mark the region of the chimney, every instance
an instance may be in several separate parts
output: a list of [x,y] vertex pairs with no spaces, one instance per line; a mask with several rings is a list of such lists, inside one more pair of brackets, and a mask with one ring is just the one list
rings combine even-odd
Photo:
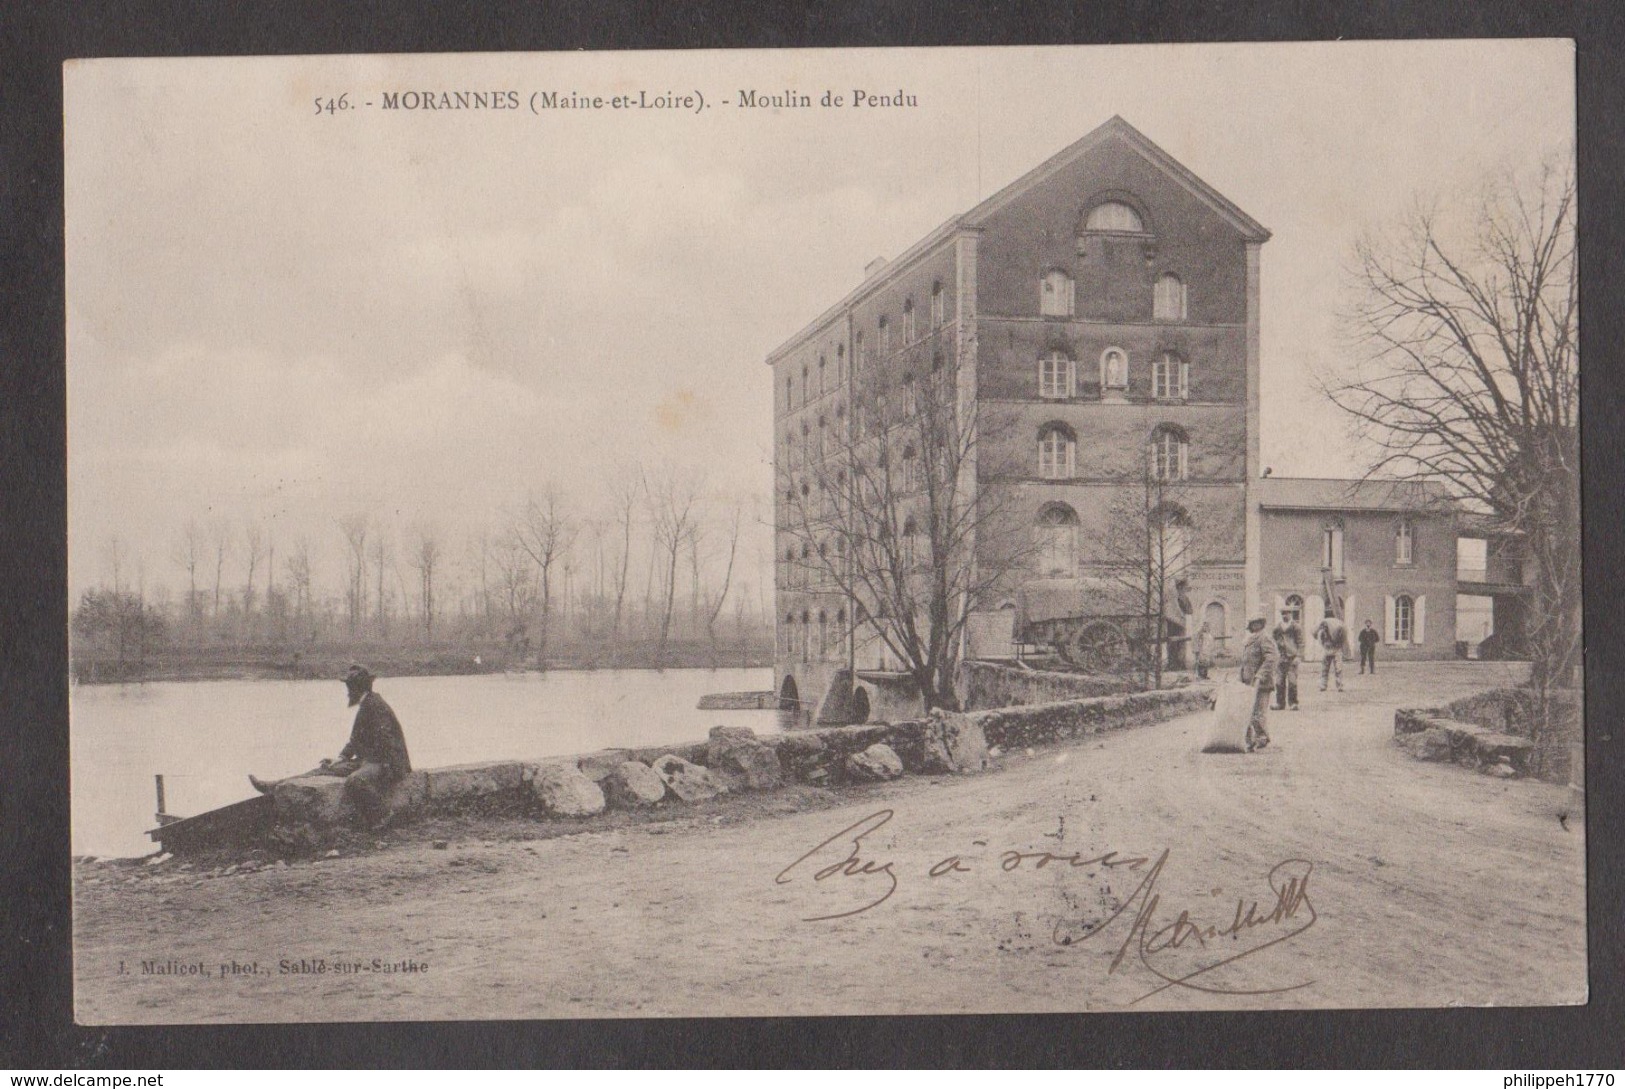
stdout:
[[865,265],[864,270],[864,275],[865,279],[869,278],[887,263],[887,259],[883,256],[878,256]]

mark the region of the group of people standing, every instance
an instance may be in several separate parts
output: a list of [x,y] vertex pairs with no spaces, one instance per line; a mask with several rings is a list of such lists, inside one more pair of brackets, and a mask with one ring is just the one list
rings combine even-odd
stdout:
[[[1261,750],[1271,744],[1264,722],[1268,710],[1300,710],[1298,689],[1300,664],[1307,650],[1304,629],[1293,610],[1282,610],[1280,621],[1268,634],[1264,617],[1255,617],[1248,622],[1248,635],[1241,648],[1240,681],[1257,689],[1246,738],[1247,752]],[[1333,681],[1338,692],[1344,691],[1342,659],[1349,649],[1349,632],[1343,621],[1329,608],[1318,626],[1307,637],[1317,645],[1321,663],[1320,691],[1325,692]],[[1375,650],[1380,638],[1372,621],[1367,620],[1356,638],[1360,652],[1359,673],[1375,673]],[[1205,623],[1196,639],[1198,675],[1205,678],[1212,663],[1210,634]]]

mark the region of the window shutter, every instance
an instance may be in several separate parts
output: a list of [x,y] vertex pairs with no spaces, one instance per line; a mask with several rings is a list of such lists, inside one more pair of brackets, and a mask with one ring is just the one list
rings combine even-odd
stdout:
[[1324,602],[1321,597],[1310,595],[1305,600],[1305,614],[1303,621],[1306,630],[1311,632],[1316,629],[1324,618]]
[[1413,645],[1421,645],[1425,640],[1426,595],[1420,595],[1415,598],[1413,630]]
[[1075,476],[1075,453],[1076,445],[1073,440],[1069,439],[1065,441],[1065,475],[1069,478]]
[[1396,628],[1396,617],[1395,601],[1393,595],[1385,595],[1385,613],[1384,617],[1385,643],[1394,645],[1397,641]]
[[1179,364],[1178,379],[1179,385],[1178,394],[1181,399],[1187,399],[1189,395],[1189,366],[1188,362],[1181,361]]
[[1351,593],[1344,597],[1344,620],[1351,647],[1358,632],[1363,625],[1363,621],[1358,619],[1356,606],[1357,600],[1356,595]]
[[1178,479],[1184,480],[1188,478],[1188,443],[1182,441],[1177,444],[1178,456]]
[[1278,594],[1274,597],[1275,603],[1275,618],[1279,619],[1286,607],[1284,597]]

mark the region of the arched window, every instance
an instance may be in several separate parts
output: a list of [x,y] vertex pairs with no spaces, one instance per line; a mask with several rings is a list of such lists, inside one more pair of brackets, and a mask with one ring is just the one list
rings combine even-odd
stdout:
[[801,658],[804,663],[810,660],[810,616],[808,611],[804,610],[800,615],[801,633]]
[[1188,396],[1189,364],[1173,352],[1165,352],[1152,363],[1152,391],[1155,399],[1182,400]]
[[1227,621],[1226,608],[1223,602],[1214,601],[1207,604],[1204,610],[1203,619],[1207,627],[1209,639],[1214,641],[1215,648],[1222,648],[1227,634]]
[[1285,598],[1283,612],[1287,614],[1287,618],[1291,621],[1302,625],[1304,621],[1305,600],[1300,594],[1291,594]]
[[1116,347],[1108,347],[1100,357],[1101,384],[1104,390],[1122,390],[1127,388],[1129,377],[1129,363],[1127,354],[1123,349]]
[[1049,504],[1039,512],[1036,529],[1039,576],[1069,578],[1076,574],[1077,538],[1079,519],[1074,509],[1064,504]]
[[1047,316],[1070,317],[1074,311],[1074,287],[1072,278],[1063,270],[1055,269],[1046,273],[1041,282],[1041,315]]
[[1176,504],[1164,504],[1152,511],[1149,521],[1153,574],[1161,579],[1168,580],[1183,577],[1192,562],[1191,528],[1188,514]]
[[940,372],[944,364],[945,356],[941,349],[933,350],[931,366],[933,373]]
[[1063,350],[1053,350],[1039,360],[1039,397],[1050,399],[1064,399],[1075,395],[1075,363]]
[[1183,281],[1177,276],[1166,272],[1156,280],[1154,291],[1154,308],[1153,315],[1155,320],[1182,321],[1187,318],[1186,290]]
[[941,327],[945,322],[945,296],[942,283],[938,281],[933,284],[931,299],[931,326],[933,330]]
[[1396,524],[1395,539],[1395,564],[1408,565],[1413,562],[1414,546],[1414,530],[1412,522],[1408,519],[1402,519]]
[[899,542],[904,566],[909,569],[916,566],[918,562],[918,548],[919,526],[917,520],[912,514],[905,518]]
[[891,332],[888,318],[883,316],[878,319],[879,343],[879,350],[883,359],[891,352]]
[[1098,205],[1089,212],[1084,228],[1089,231],[1122,232],[1144,233],[1145,228],[1139,213],[1127,204],[1116,201],[1110,201]]
[[822,396],[826,391],[826,357],[820,356],[818,363],[818,387],[819,395]]
[[909,489],[917,489],[920,484],[920,463],[915,446],[907,443],[902,453],[903,463],[903,478],[904,486]]
[[1395,596],[1394,601],[1392,630],[1394,642],[1409,643],[1413,641],[1415,629],[1415,602],[1411,595],[1402,595]]
[[818,643],[819,657],[824,657],[828,649],[828,611],[820,610],[818,617],[819,630],[818,637]]
[[846,378],[844,345],[838,345],[836,349],[837,366],[836,371],[837,383],[844,383]]
[[1343,577],[1343,551],[1344,525],[1341,519],[1328,520],[1323,529],[1321,566],[1331,572],[1334,577]]
[[786,394],[785,395],[785,408],[787,412],[793,408],[793,385],[794,381],[793,376],[787,375],[785,381]]
[[916,333],[914,304],[911,297],[905,301],[903,308],[902,335],[904,345],[910,343],[915,339]]
[[1071,429],[1064,424],[1050,423],[1040,429],[1038,437],[1040,475],[1047,479],[1065,479],[1075,475],[1075,456],[1076,438]]
[[1151,460],[1153,476],[1159,480],[1182,480],[1187,478],[1189,440],[1184,431],[1172,425],[1161,425],[1153,432],[1151,442]]
[[863,334],[859,331],[855,336],[854,361],[854,374],[861,374],[865,370],[867,361],[866,351]]

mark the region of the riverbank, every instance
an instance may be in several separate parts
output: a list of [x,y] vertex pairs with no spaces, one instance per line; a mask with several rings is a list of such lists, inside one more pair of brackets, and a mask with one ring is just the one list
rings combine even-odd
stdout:
[[[191,871],[108,862],[76,865],[75,957],[78,1019],[91,1023],[1065,1011],[1093,1009],[1531,1005],[1585,1001],[1584,828],[1565,788],[1413,761],[1391,741],[1394,709],[1516,683],[1520,676],[1499,662],[1394,665],[1378,679],[1351,676],[1347,694],[1304,692],[1304,712],[1273,715],[1274,746],[1255,757],[1201,756],[1202,715],[1038,750],[1005,752],[999,771],[971,776],[910,777],[886,785],[801,787],[604,816],[590,826],[481,818],[476,812],[340,844],[337,855],[210,876],[200,860]],[[1225,926],[1245,902],[1260,901],[1254,919],[1287,914],[1272,888],[1295,864],[1290,916],[1248,927],[1239,939],[1248,955],[1194,980],[1225,993],[1168,987],[1153,972],[1195,971],[1206,943],[1139,956],[1132,927],[1146,897],[1134,898],[1151,876],[1159,902],[1156,925],[1189,917]],[[1105,924],[1095,938],[1056,928],[1063,923]],[[201,975],[144,970],[200,964]],[[840,867],[856,851],[872,868]]]
[[82,684],[120,684],[175,681],[340,679],[351,662],[365,662],[379,677],[462,676],[510,672],[587,671],[618,669],[686,669],[768,668],[772,663],[772,646],[726,642],[715,645],[703,640],[670,640],[664,647],[653,641],[565,645],[542,660],[499,643],[477,642],[410,646],[371,642],[305,646],[296,649],[281,645],[237,647],[173,647],[150,655],[142,662],[75,657],[72,664],[73,679]]

